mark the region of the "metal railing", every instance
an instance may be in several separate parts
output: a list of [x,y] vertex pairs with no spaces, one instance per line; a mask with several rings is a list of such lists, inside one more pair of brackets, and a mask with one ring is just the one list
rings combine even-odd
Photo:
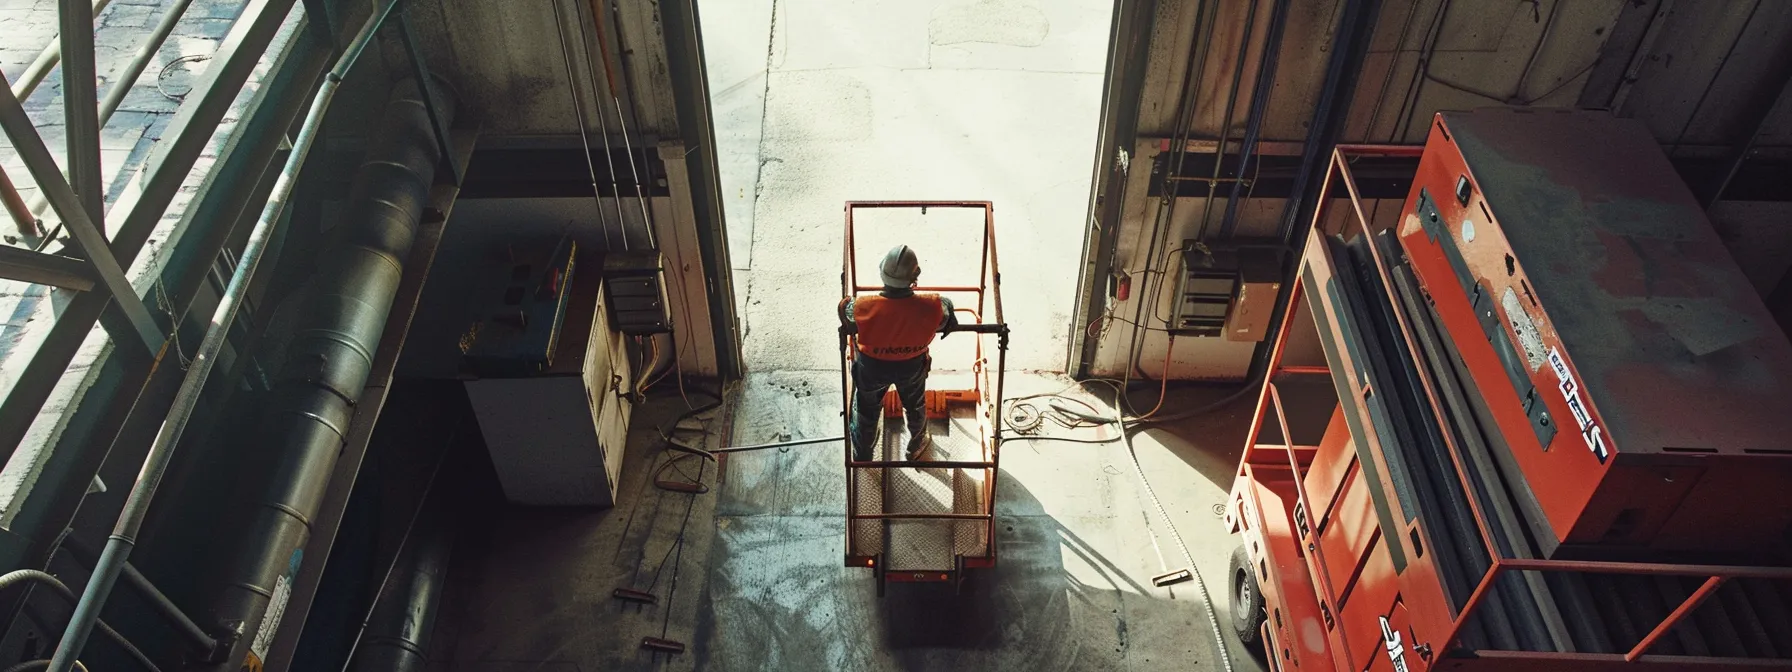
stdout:
[[[853,459],[851,422],[854,388],[849,360],[856,355],[856,329],[850,324],[841,326],[839,344],[842,356],[842,405],[849,410],[843,419],[847,481],[848,556],[860,555],[853,543],[858,521],[928,521],[980,521],[983,554],[976,558],[980,563],[995,561],[995,508],[1001,427],[989,413],[978,413],[978,460],[877,460],[861,461]],[[845,205],[845,241],[843,253],[842,293],[848,299],[883,289],[881,284],[869,286],[858,281],[854,212],[860,209],[981,209],[981,244],[977,285],[916,285],[915,291],[949,294],[971,295],[975,308],[957,308],[977,321],[953,329],[977,335],[971,370],[978,402],[982,409],[1000,408],[1009,330],[1003,318],[992,204],[984,201],[853,201]],[[982,485],[976,513],[937,513],[888,510],[894,471],[917,470],[952,469],[972,470],[979,474]],[[884,510],[869,512],[860,511],[860,474],[875,474],[881,482],[880,497]],[[983,337],[997,337],[996,363],[993,372],[984,353]],[[986,322],[981,318],[986,309],[994,320]],[[863,564],[873,566],[876,561],[867,555]],[[955,531],[948,543],[957,543]]]

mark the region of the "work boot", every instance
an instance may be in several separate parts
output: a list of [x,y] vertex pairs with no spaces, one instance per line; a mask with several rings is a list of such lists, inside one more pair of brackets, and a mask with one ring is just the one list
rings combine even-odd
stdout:
[[932,444],[930,434],[923,428],[912,433],[907,445],[907,461],[917,461],[923,459],[930,451]]

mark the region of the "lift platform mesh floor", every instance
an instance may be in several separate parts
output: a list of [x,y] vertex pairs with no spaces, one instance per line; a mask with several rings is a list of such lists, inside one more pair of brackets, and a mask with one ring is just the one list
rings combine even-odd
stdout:
[[[884,554],[888,571],[951,571],[955,566],[955,556],[981,557],[989,553],[985,521],[970,519],[873,519],[852,521],[854,554]],[[919,514],[982,514],[985,470],[973,468],[856,468],[858,511],[865,513]],[[925,459],[931,461],[984,461],[975,405],[953,405],[949,418],[927,422],[933,445]],[[873,459],[883,461],[904,460],[908,434],[899,418],[881,421],[880,440]]]

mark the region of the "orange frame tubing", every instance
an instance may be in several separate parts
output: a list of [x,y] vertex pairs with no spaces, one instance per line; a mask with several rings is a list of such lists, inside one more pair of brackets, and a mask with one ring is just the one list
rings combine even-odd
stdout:
[[[984,520],[988,556],[962,558],[965,567],[991,567],[997,559],[994,507],[998,482],[1001,429],[986,413],[978,416],[987,461],[853,461],[850,445],[850,412],[842,415],[846,437],[845,464],[847,471],[847,521],[911,519]],[[861,285],[857,279],[854,209],[960,208],[984,211],[978,286],[916,286],[917,291],[972,294],[979,309],[988,304],[993,307],[995,321],[987,324],[1002,325],[994,385],[991,385],[981,334],[978,335],[972,367],[977,389],[971,391],[979,402],[1001,407],[1007,336],[1001,300],[999,263],[996,257],[992,202],[986,201],[850,201],[845,204],[845,242],[843,252],[842,290],[845,297],[882,289],[881,285]],[[850,475],[858,468],[959,468],[983,470],[988,487],[984,488],[982,510],[980,514],[867,514],[858,512],[857,480]],[[852,390],[849,369],[844,360],[853,355],[852,339],[842,335],[842,402],[850,410]],[[887,581],[935,581],[932,572],[898,572],[885,575]],[[958,308],[955,312],[967,312],[983,324],[979,310]],[[848,565],[873,567],[875,561],[855,563],[849,552]],[[940,574],[937,580],[949,580],[949,574]]]

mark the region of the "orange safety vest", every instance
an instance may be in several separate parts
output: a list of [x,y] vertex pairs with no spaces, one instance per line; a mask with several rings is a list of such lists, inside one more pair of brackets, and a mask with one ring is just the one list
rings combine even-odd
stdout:
[[859,352],[875,359],[890,361],[904,361],[925,355],[945,316],[944,304],[939,296],[934,294],[916,294],[910,297],[892,298],[875,295],[858,297],[853,303],[853,320],[857,327],[857,347]]

